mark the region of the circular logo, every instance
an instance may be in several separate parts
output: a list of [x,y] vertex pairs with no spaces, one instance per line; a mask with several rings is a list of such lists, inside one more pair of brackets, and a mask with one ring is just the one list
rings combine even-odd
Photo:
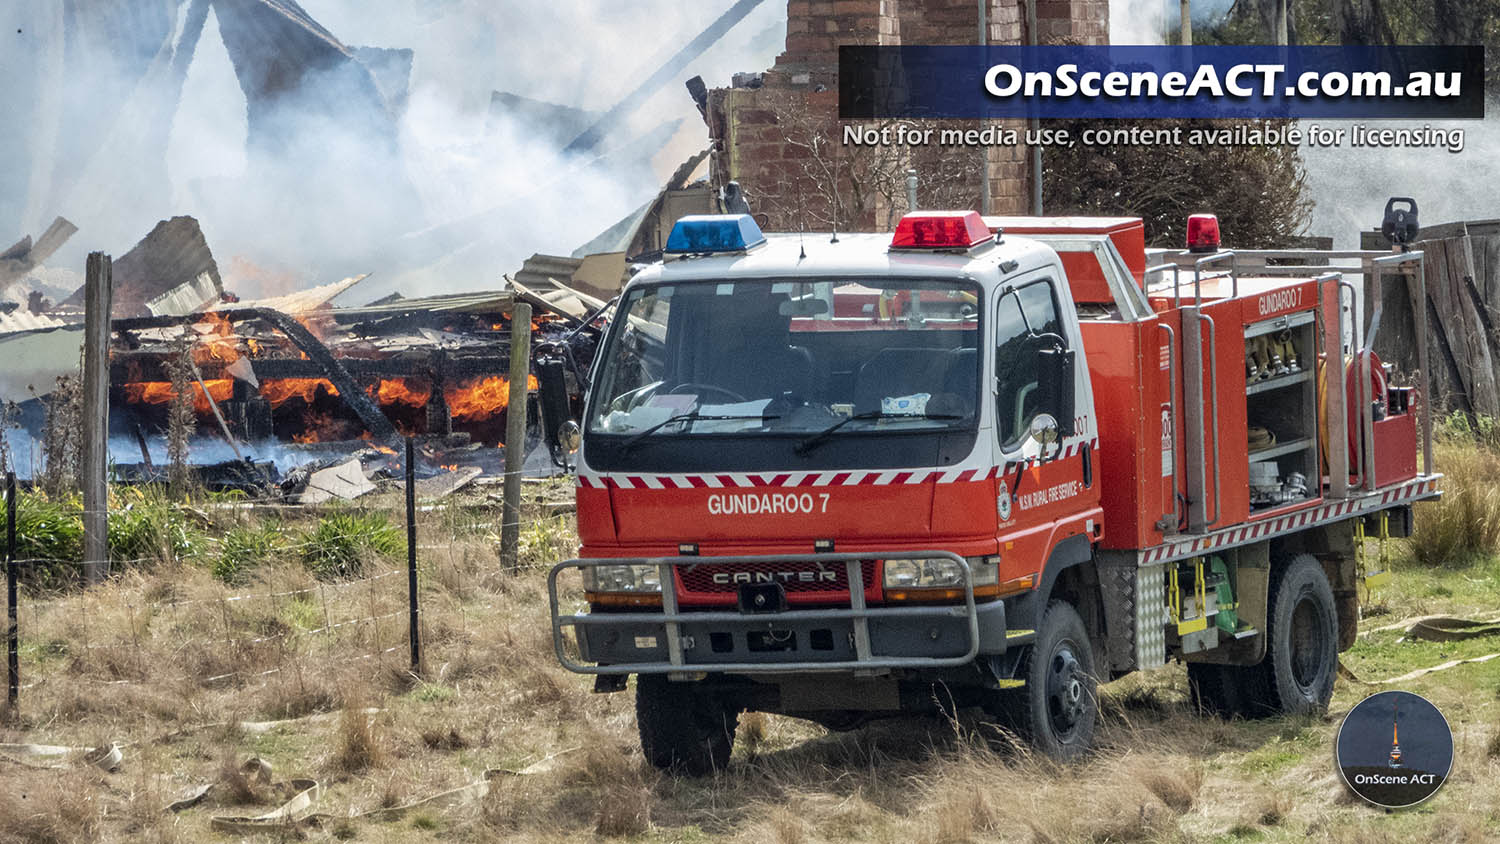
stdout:
[[1444,716],[1431,702],[1416,694],[1403,691],[1390,691],[1375,694],[1358,703],[1346,716],[1338,731],[1335,747],[1335,761],[1343,782],[1359,797],[1381,808],[1394,809],[1412,807],[1430,798],[1444,783],[1451,769],[1454,755],[1452,732]]
[[1011,517],[1011,498],[1007,483],[1003,480],[999,480],[997,485],[998,487],[997,502],[997,511],[1000,521],[1009,521]]

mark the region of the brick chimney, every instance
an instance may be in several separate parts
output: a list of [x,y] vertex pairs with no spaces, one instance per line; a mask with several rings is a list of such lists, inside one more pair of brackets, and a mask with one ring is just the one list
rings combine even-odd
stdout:
[[[988,179],[993,214],[1024,213],[1028,205],[1029,186],[1026,148],[1019,146],[980,149],[927,147],[896,151],[843,145],[843,123],[837,118],[837,58],[839,45],[973,44],[978,42],[978,0],[788,0],[787,47],[768,71],[736,87],[711,90],[706,118],[713,143],[712,178],[717,186],[736,179],[746,191],[753,210],[768,230],[828,229],[835,219],[843,229],[886,230],[895,215],[905,210],[904,190],[889,190],[890,175],[914,166],[920,175],[919,203],[931,208],[934,201],[979,209],[982,180]],[[1037,3],[1037,40],[1041,43],[1107,44],[1108,0],[1028,0]],[[985,0],[988,37],[993,44],[1024,44],[1026,13],[1022,0]],[[924,124],[975,128],[974,120]],[[1020,129],[1020,121],[1002,121],[1007,127]]]

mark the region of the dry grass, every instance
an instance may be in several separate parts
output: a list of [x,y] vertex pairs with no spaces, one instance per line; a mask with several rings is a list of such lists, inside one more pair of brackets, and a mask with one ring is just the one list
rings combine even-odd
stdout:
[[[126,741],[126,766],[118,773],[38,770],[0,763],[0,844],[10,841],[234,840],[209,828],[210,816],[257,814],[287,798],[286,780],[314,776],[326,787],[320,808],[342,820],[305,831],[310,840],[551,842],[576,840],[808,842],[855,840],[909,844],[970,841],[1089,842],[1230,840],[1478,840],[1500,812],[1491,784],[1500,767],[1500,701],[1483,678],[1500,678],[1500,661],[1432,675],[1426,686],[1454,721],[1475,724],[1463,748],[1467,779],[1453,781],[1425,813],[1386,817],[1343,801],[1326,752],[1338,720],[1226,722],[1193,714],[1180,668],[1130,678],[1105,686],[1100,753],[1079,766],[1059,767],[1033,757],[973,711],[945,719],[894,719],[838,735],[790,718],[745,715],[729,771],[700,781],[664,777],[646,766],[638,748],[630,694],[592,695],[589,680],[563,672],[552,656],[543,567],[575,539],[568,529],[537,529],[519,574],[500,573],[487,509],[424,515],[421,583],[426,669],[418,682],[407,670],[404,571],[349,586],[317,582],[297,560],[265,563],[232,588],[200,568],[184,566],[130,574],[105,588],[22,604],[24,689],[18,721],[0,731],[0,741],[79,745]],[[476,782],[486,769],[502,769],[482,800],[442,802],[384,816],[346,817],[405,804]],[[171,816],[159,808],[198,784],[217,784],[203,805]],[[261,782],[241,767],[252,756],[271,764],[272,782]],[[1363,689],[1339,686],[1335,717],[1363,695]],[[1460,581],[1467,569],[1443,569],[1436,577]]]
[[1203,783],[1203,772],[1194,765],[1185,769],[1178,767],[1175,760],[1158,758],[1154,759],[1146,758],[1136,762],[1137,780],[1168,808],[1178,814],[1183,814],[1192,809]]
[[335,776],[346,777],[362,773],[386,764],[388,757],[385,741],[384,730],[377,725],[377,714],[368,712],[366,707],[346,703],[340,714],[339,724],[335,739],[336,747],[327,767]]
[[99,776],[83,770],[68,771],[12,769],[5,771],[6,787],[0,789],[0,842],[20,844],[50,844],[66,842],[88,842],[97,840],[103,825]]
[[1416,528],[1411,544],[1413,558],[1427,565],[1449,565],[1468,562],[1477,555],[1493,555],[1500,551],[1500,446],[1485,436],[1476,447],[1475,434],[1450,427],[1441,430],[1434,449],[1435,459],[1444,475],[1442,499],[1416,506]]

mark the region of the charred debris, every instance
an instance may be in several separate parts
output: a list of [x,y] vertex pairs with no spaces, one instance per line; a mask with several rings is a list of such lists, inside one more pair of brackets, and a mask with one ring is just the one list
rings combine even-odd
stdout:
[[[578,418],[588,370],[609,311],[607,298],[622,285],[628,270],[622,254],[575,258],[536,256],[497,290],[411,298],[395,294],[358,306],[333,306],[333,298],[355,291],[367,274],[277,297],[244,302],[225,289],[196,220],[180,217],[160,223],[131,251],[115,261],[110,378],[110,450],[116,478],[124,482],[165,481],[172,402],[183,379],[173,380],[174,362],[187,360],[194,424],[189,449],[191,470],[205,487],[315,502],[363,495],[370,477],[399,473],[402,438],[414,436],[429,488],[447,491],[503,473],[513,304],[525,300],[533,310],[525,472],[539,477],[565,470],[567,457],[556,436],[564,421]],[[24,284],[36,248],[27,240],[6,251],[6,259],[27,266],[11,274],[0,294],[0,353],[14,363],[12,379],[0,382],[1,399],[20,404],[21,433],[41,443],[47,392],[36,387],[76,368],[82,291],[53,302],[41,288]],[[71,233],[63,220],[47,231],[53,240]],[[17,469],[27,473],[27,455],[14,448]]]

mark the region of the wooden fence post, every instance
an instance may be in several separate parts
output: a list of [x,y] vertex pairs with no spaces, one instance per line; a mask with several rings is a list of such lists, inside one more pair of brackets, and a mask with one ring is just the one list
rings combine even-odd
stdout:
[[84,503],[83,523],[84,539],[83,573],[87,584],[99,583],[109,572],[107,513],[109,346],[111,333],[112,267],[111,257],[103,253],[89,253],[86,266],[84,367],[83,378],[83,416],[81,481]]
[[531,305],[520,301],[514,303],[511,321],[510,340],[509,402],[507,406],[507,420],[505,446],[505,469],[501,540],[501,561],[503,569],[512,570],[517,566],[520,519],[521,473],[524,461],[526,417],[530,361]]

